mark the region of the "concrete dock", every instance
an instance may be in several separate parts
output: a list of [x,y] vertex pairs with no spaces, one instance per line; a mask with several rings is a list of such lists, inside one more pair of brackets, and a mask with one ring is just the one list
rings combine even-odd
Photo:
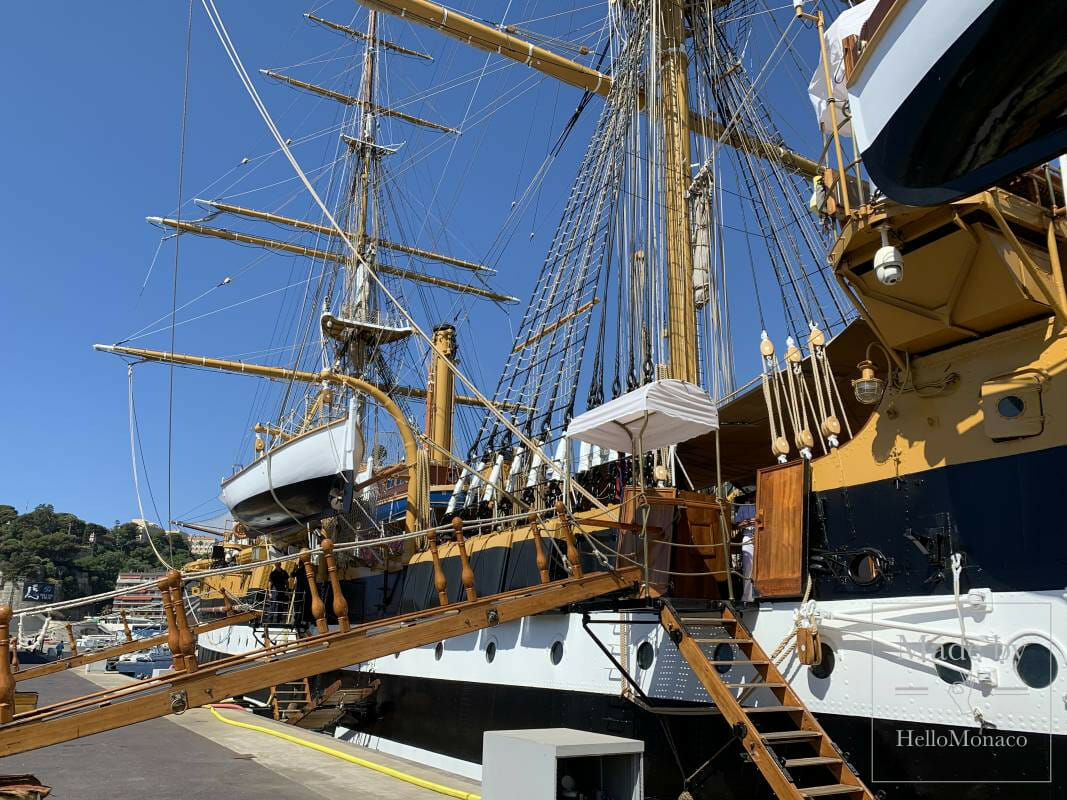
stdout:
[[[267,734],[232,726],[218,720],[208,709],[194,709],[180,715],[154,720],[0,760],[0,773],[31,773],[53,790],[51,797],[60,800],[116,800],[120,798],[150,798],[154,800],[182,800],[217,797],[221,800],[275,800],[360,797],[375,800],[439,800],[445,795]],[[334,749],[463,792],[480,795],[480,784],[454,775],[237,710],[224,709],[219,712],[233,720],[248,722],[326,745]],[[80,671],[59,673],[19,684],[19,690],[38,691],[42,705],[130,682],[129,678],[111,673],[84,673]]]

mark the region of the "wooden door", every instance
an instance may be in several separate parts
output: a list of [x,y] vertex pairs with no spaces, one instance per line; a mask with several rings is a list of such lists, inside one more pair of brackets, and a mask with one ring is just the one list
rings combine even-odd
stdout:
[[803,459],[759,470],[757,474],[756,525],[752,576],[757,599],[770,599],[802,596],[807,564],[807,497],[809,478],[809,462]]

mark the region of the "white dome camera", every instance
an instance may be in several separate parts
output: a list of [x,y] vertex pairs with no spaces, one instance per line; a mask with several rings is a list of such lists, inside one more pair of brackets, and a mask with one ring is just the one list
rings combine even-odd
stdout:
[[876,277],[883,285],[892,286],[900,282],[903,278],[903,255],[897,247],[891,245],[888,238],[889,230],[887,226],[880,228],[882,245],[877,251],[873,260],[874,269]]

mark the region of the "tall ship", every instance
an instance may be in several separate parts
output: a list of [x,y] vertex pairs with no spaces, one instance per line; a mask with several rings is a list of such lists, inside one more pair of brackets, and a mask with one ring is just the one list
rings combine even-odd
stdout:
[[[485,730],[572,727],[644,740],[647,797],[713,798],[795,796],[1052,798],[1066,794],[1067,676],[1067,547],[1051,516],[1067,434],[1056,410],[1067,403],[1064,176],[1054,161],[1067,147],[1062,98],[1067,50],[1041,29],[1063,29],[1059,4],[874,0],[851,4],[627,0],[533,9],[471,2],[458,9],[422,0],[361,0],[359,13],[307,19],[341,41],[344,84],[320,83],[299,71],[271,69],[246,84],[258,108],[266,80],[340,108],[327,184],[279,144],[314,203],[304,217],[222,196],[196,199],[203,212],[150,218],[172,234],[221,239],[303,259],[311,266],[300,338],[274,365],[119,344],[99,347],[127,358],[259,376],[281,387],[276,414],[251,426],[251,460],[221,479],[220,497],[231,517],[212,558],[191,564],[198,614],[209,621],[240,609],[263,609],[262,618],[202,632],[196,644],[200,664],[303,638],[596,572],[640,568],[638,597],[587,601],[353,664],[320,679],[360,690],[360,704],[330,719],[334,735],[478,779]],[[461,231],[437,231],[432,200],[411,217],[410,152],[500,121],[431,102],[434,93],[506,68],[558,84],[565,106],[550,140],[527,146],[547,155],[524,190],[510,162],[471,163],[497,174],[511,208],[486,258],[448,250]],[[557,215],[539,270],[509,261],[519,223],[535,203]],[[563,194],[542,198],[546,175],[576,142],[581,153]],[[473,49],[484,62],[473,74],[438,69],[438,55]],[[510,118],[539,114],[513,94],[490,105]],[[1001,43],[1007,29],[1035,45],[1030,56]],[[757,716],[764,725],[754,751],[742,731]],[[382,90],[402,74],[410,102]],[[326,538],[331,558],[299,559]],[[704,649],[703,676],[683,648]],[[496,307],[523,309],[507,328]],[[284,564],[286,587],[272,583],[272,564]],[[709,693],[710,675],[730,696]]]

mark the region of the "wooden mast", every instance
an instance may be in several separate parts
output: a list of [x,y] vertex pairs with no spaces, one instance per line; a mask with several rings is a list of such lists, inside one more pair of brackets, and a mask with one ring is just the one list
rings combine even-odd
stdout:
[[433,333],[434,352],[431,358],[427,387],[426,420],[426,435],[431,443],[430,454],[431,461],[449,464],[448,456],[452,451],[453,427],[453,413],[455,402],[454,377],[441,356],[454,361],[457,351],[455,327],[450,324],[443,324],[435,327]]
[[690,241],[690,225],[687,192],[691,182],[688,86],[688,60],[685,49],[686,41],[681,0],[660,0],[659,76],[660,112],[662,116],[664,156],[664,209],[668,279],[668,332],[670,377],[696,384],[699,379],[696,322],[692,275],[693,263]]

